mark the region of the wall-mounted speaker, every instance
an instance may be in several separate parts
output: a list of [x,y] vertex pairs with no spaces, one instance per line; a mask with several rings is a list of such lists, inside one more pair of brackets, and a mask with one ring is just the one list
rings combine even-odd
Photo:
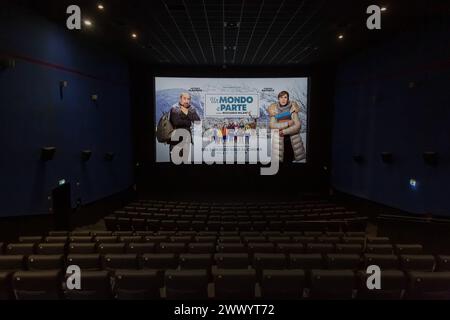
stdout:
[[393,162],[393,154],[390,152],[382,152],[381,154],[381,158],[384,163],[388,164],[392,164]]
[[354,162],[360,164],[362,164],[364,161],[364,157],[361,155],[354,155],[353,158]]
[[108,162],[114,161],[113,160],[115,156],[115,154],[113,152],[109,152],[105,154],[105,160]]
[[437,152],[424,152],[423,154],[423,158],[425,163],[426,164],[434,167],[438,165],[438,156]]
[[44,161],[48,161],[53,160],[54,156],[56,152],[56,148],[54,147],[45,147],[41,148],[41,160]]
[[92,153],[92,151],[90,150],[83,150],[81,153],[81,158],[83,162],[86,162],[90,160]]

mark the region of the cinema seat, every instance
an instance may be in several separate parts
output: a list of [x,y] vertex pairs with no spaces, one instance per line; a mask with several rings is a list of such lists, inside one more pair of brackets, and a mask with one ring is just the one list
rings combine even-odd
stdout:
[[105,255],[106,254],[121,254],[125,253],[125,244],[123,243],[99,243],[97,247],[97,253]]
[[167,242],[168,238],[167,236],[159,235],[154,235],[152,236],[144,236],[143,241],[144,242],[149,243],[153,243],[157,245],[158,245],[161,243]]
[[187,244],[185,243],[170,243],[166,242],[164,243],[160,243],[158,249],[157,249],[159,253],[171,253],[178,254],[185,253],[187,250]]
[[64,255],[66,251],[66,244],[64,243],[42,243],[37,245],[36,250],[36,254],[41,255]]
[[370,244],[380,244],[378,245],[385,244],[390,244],[391,242],[389,238],[387,237],[367,237],[367,243]]
[[328,269],[333,270],[331,269],[339,270],[343,269],[344,270],[355,270],[359,269],[362,263],[362,261],[360,255],[356,254],[326,254],[325,257],[325,262],[328,268]]
[[91,254],[96,253],[97,249],[97,247],[96,243],[70,243],[68,246],[68,253],[71,254]]
[[94,238],[99,237],[105,237],[112,236],[113,231],[92,231],[91,234]]
[[220,236],[217,240],[217,241],[219,244],[226,243],[240,243],[241,241],[241,237],[239,236]]
[[61,285],[62,279],[60,271],[18,271],[13,275],[12,282],[13,289],[17,300],[58,300],[62,298],[62,290]]
[[218,269],[247,269],[249,266],[250,262],[248,254],[244,253],[218,253],[214,255],[214,259],[216,263],[216,265]]
[[225,243],[223,244],[219,244],[217,247],[217,251],[221,253],[248,253],[248,250],[246,246],[242,243]]
[[190,243],[188,246],[188,253],[195,254],[214,254],[216,250],[215,246],[213,242],[209,243]]
[[208,276],[211,272],[211,267],[213,263],[213,256],[210,254],[180,254],[179,259],[179,263],[180,269],[193,270],[207,270]]
[[168,299],[182,300],[203,299],[208,299],[208,275],[206,270],[168,270],[165,274],[165,282],[164,280],[166,297]]
[[119,237],[118,239],[118,242],[127,244],[130,243],[138,243],[143,241],[143,238],[140,236],[127,236],[123,237]]
[[[338,231],[334,232],[326,232],[326,236],[331,237],[336,237],[340,239],[341,239],[347,235],[343,232],[341,231]],[[363,232],[362,237],[364,237],[365,236]]]
[[319,243],[332,244],[336,244],[340,242],[341,242],[341,238],[337,237],[323,236],[319,237],[317,237],[316,242]]
[[25,263],[25,257],[22,255],[0,255],[0,271],[3,272],[8,272],[12,271],[12,272],[21,270],[25,270],[25,266],[24,261]]
[[[260,243],[267,243],[267,238],[263,236],[251,236],[253,237],[248,236],[244,236],[243,239],[244,241],[242,242],[249,244],[255,243],[253,244]],[[233,241],[228,241],[231,242]],[[236,242],[238,242],[237,240]]]
[[96,244],[105,243],[116,243],[118,242],[118,238],[117,236],[113,236],[109,235],[111,236],[95,236],[93,242],[98,243]]
[[341,254],[361,254],[363,251],[363,246],[360,244],[336,244],[336,253]]
[[70,242],[73,243],[89,243],[93,242],[93,237],[89,236],[70,236],[69,239]]
[[27,266],[28,270],[32,271],[45,270],[61,270],[64,266],[64,256],[62,255],[30,255],[32,256],[28,256],[27,262]]
[[352,270],[311,270],[311,278],[310,299],[322,299],[345,300],[354,298],[354,291],[356,287],[355,275]]
[[399,269],[400,266],[398,257],[396,255],[388,254],[387,255],[383,254],[365,254],[364,257],[364,267],[366,268],[371,265],[375,265],[380,267],[382,271],[383,270],[394,270]]
[[273,243],[269,243],[268,242],[264,243],[249,243],[248,246],[248,252],[251,256],[258,253],[275,253],[275,247]]
[[291,237],[285,236],[268,236],[268,242],[274,243],[276,245],[282,243],[291,243]]
[[416,271],[408,273],[409,281],[409,285],[407,294],[405,298],[408,299],[433,300],[450,300],[450,272],[419,272]]
[[299,299],[303,297],[304,288],[306,287],[306,282],[305,271],[301,270],[263,270],[261,284],[261,297],[264,299],[269,299],[273,300],[284,299],[288,300]]
[[48,243],[61,243],[66,244],[68,242],[69,238],[68,236],[49,236],[45,238],[45,242]]
[[66,267],[73,265],[79,266],[82,270],[90,271],[94,271],[101,270],[101,264],[100,255],[98,254],[70,254],[67,256],[66,263]]
[[394,251],[394,249],[392,245],[390,244],[367,244],[366,251],[367,253],[372,254],[392,254]]
[[256,271],[257,275],[257,279],[260,280],[261,279],[263,270],[280,270],[287,269],[288,264],[287,263],[287,259],[285,254],[264,254],[258,253],[253,256],[253,260],[252,265]]
[[174,243],[180,243],[184,244],[188,243],[192,241],[192,237],[190,236],[173,236],[169,237],[169,242]]
[[19,237],[19,238],[18,242],[21,243],[32,244],[36,244],[42,242],[43,238],[44,237],[38,236],[22,236],[24,237]]
[[334,244],[328,243],[308,243],[306,247],[306,252],[309,253],[320,253],[324,254],[329,253],[333,253],[335,252],[335,248]]
[[423,253],[423,246],[419,244],[395,244],[395,253],[398,255],[403,255],[401,254],[408,255],[418,255]]
[[139,255],[154,253],[156,249],[156,244],[152,243],[129,243],[126,247],[126,253],[131,254],[141,254]]
[[136,230],[135,235],[143,237],[143,242],[145,239],[145,237],[149,236],[153,236],[153,231],[137,231]]
[[144,269],[165,270],[170,269],[177,269],[179,264],[177,255],[172,253],[167,254],[146,254],[142,255],[141,260],[141,267]]
[[364,238],[366,237],[366,233],[364,232],[346,232],[345,235],[347,237],[351,237]]
[[156,270],[117,270],[115,273],[114,296],[117,300],[154,300],[160,298],[160,290],[163,286],[161,279]]
[[118,269],[123,269],[134,270],[138,269],[138,262],[136,254],[107,254],[102,257],[102,266],[104,270],[110,271],[114,271]]
[[50,231],[48,234],[48,236],[53,237],[68,237],[70,233],[68,232],[70,231]]
[[276,246],[276,252],[280,253],[289,254],[304,253],[305,249],[303,244],[299,243],[278,243]]
[[243,300],[250,300],[255,299],[256,271],[252,269],[219,269],[215,271],[214,280],[215,298],[225,300],[234,300],[238,299]]
[[400,262],[402,270],[407,271],[426,271],[431,272],[434,270],[436,262],[434,256],[430,255],[401,255],[400,258]]
[[450,256],[449,256],[440,255],[436,257],[437,266],[436,264],[436,271],[441,272],[449,272],[450,270]]
[[362,237],[346,237],[342,238],[342,243],[345,244],[358,244],[362,246],[364,248],[366,244],[366,238]]
[[121,231],[117,231],[113,232],[112,236],[116,237],[120,237],[133,236],[133,231],[129,231],[123,230]]
[[293,236],[292,238],[292,242],[299,243],[300,243],[306,246],[309,243],[315,243],[316,239],[315,237],[307,236]]
[[358,281],[359,282],[358,289],[358,299],[367,300],[398,300],[402,299],[407,288],[407,284],[408,280],[406,275],[403,271],[397,270],[381,270],[381,289],[370,290],[367,285],[367,280],[370,275],[363,271],[357,273]]
[[91,236],[91,232],[89,231],[72,231],[71,233],[70,231],[70,236],[73,237],[89,237]]
[[22,244],[15,243],[7,245],[5,252],[5,254],[10,255],[30,255],[34,254],[35,246],[37,245],[33,244]]
[[289,269],[311,270],[314,269],[324,269],[325,267],[322,256],[322,255],[317,253],[315,254],[293,254],[289,255]]
[[81,279],[81,290],[70,290],[67,288],[64,289],[64,293],[65,299],[70,300],[108,300],[113,297],[112,292],[110,275],[108,271],[84,271],[82,268]]

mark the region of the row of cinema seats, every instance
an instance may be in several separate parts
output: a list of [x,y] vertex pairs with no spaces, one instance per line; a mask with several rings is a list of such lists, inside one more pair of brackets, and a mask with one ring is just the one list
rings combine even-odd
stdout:
[[[143,268],[137,269],[139,259],[137,255],[105,255],[100,258],[93,255],[80,255],[67,258],[67,265],[78,264],[81,269],[81,290],[68,290],[62,267],[64,257],[48,256],[30,256],[27,261],[29,270],[25,271],[19,269],[21,261],[18,257],[15,266],[9,261],[9,270],[0,271],[0,299],[135,299],[203,299],[207,298],[226,299],[282,298],[289,299],[313,298],[326,299],[347,299],[358,298],[365,299],[436,298],[450,299],[450,272],[408,271],[389,269],[383,270],[381,275],[382,289],[378,291],[367,290],[366,282],[367,274],[356,267],[356,258],[349,255],[325,255],[322,259],[319,254],[315,259],[325,261],[332,269],[314,269],[314,257],[296,257],[301,255],[288,256],[260,254],[255,255],[250,263],[249,255],[241,254],[193,255],[157,254],[140,256]],[[448,271],[448,257],[439,257],[445,261]]]
[[171,231],[175,230],[186,231],[274,231],[303,231],[307,230],[322,231],[358,231],[365,230],[368,221],[367,217],[348,218],[344,219],[331,220],[280,220],[269,218],[265,218],[257,220],[230,221],[224,220],[194,220],[168,219],[138,218],[122,217],[110,215],[104,218],[105,223],[107,230],[122,231],[155,231],[162,230]]
[[[368,237],[364,232],[286,232],[176,232],[162,231],[154,233],[95,231],[67,232],[55,231],[44,237],[20,237],[16,243],[0,246],[6,250],[0,257],[0,297],[12,299],[66,298],[71,299],[121,299],[132,298],[155,299],[159,298],[178,299],[213,297],[219,299],[232,298],[236,299],[271,298],[360,298],[364,299],[387,298],[448,298],[450,271],[450,256],[424,254],[422,246],[417,244],[392,244],[388,237]],[[78,265],[82,271],[83,291],[69,290],[65,287],[64,272],[69,265]],[[378,265],[382,271],[382,291],[369,291],[364,284],[366,276],[364,272],[369,265]]]

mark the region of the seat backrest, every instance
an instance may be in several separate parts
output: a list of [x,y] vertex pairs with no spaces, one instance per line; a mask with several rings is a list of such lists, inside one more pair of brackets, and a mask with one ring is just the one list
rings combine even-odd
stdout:
[[71,254],[91,254],[96,253],[97,247],[96,243],[70,243],[68,246],[68,252]]
[[167,299],[204,299],[208,298],[208,275],[206,270],[167,270],[165,274],[165,283],[166,295]]
[[62,289],[61,287],[62,279],[60,271],[17,271],[13,277],[12,282],[15,295],[18,300],[59,300],[62,296]]
[[218,253],[214,255],[214,259],[218,268],[221,269],[247,269],[250,263],[249,256],[247,253]]
[[105,270],[108,270],[113,271],[117,269],[128,269],[132,270],[138,268],[138,264],[137,255],[135,254],[107,254],[102,257],[102,265]]
[[434,271],[436,263],[435,257],[431,255],[402,255],[400,256],[400,260],[401,268],[405,271],[427,271],[431,272]]
[[145,254],[154,253],[156,249],[156,244],[152,243],[128,243],[128,245],[126,247],[126,253],[143,254]]
[[81,290],[71,290],[65,289],[64,292],[65,298],[69,300],[106,300],[112,298],[112,290],[111,286],[110,273],[107,271],[83,271],[81,275],[81,284],[82,282]]
[[365,254],[364,257],[364,264],[366,268],[371,265],[375,265],[379,266],[382,270],[387,270],[398,269],[400,265],[399,266],[399,261],[398,257],[392,254]]
[[98,254],[69,254],[67,257],[66,262],[66,266],[75,265],[80,266],[81,270],[100,270],[101,268],[101,264],[100,255]]
[[351,270],[311,270],[311,282],[310,295],[312,298],[325,299],[352,299],[354,296],[354,291],[357,287],[355,273]]
[[320,269],[325,268],[324,262],[321,254],[316,253],[314,254],[290,254],[289,257],[289,268],[292,269],[310,270],[315,269]]
[[37,245],[33,244],[23,244],[13,243],[7,245],[5,252],[8,255],[29,255],[34,254],[35,246]]
[[125,243],[99,243],[97,247],[97,252],[101,254],[121,254],[125,252]]
[[63,268],[64,264],[64,256],[60,254],[61,255],[30,255],[27,260],[27,264],[28,270],[32,271],[43,270],[60,270]]
[[234,269],[230,270],[224,269],[218,269],[214,274],[214,278],[215,298],[220,299],[255,299],[256,271],[252,269]]
[[52,255],[65,254],[66,250],[66,244],[64,243],[41,243],[37,245],[36,250],[36,254],[41,255]]
[[0,272],[25,270],[24,269],[25,266],[24,263],[25,256],[21,255],[0,255]]
[[173,253],[161,254],[160,252],[155,254],[145,254],[141,256],[141,261],[140,261],[142,268],[147,269],[154,269],[158,270],[171,269],[175,269],[179,266],[178,260],[178,256]]

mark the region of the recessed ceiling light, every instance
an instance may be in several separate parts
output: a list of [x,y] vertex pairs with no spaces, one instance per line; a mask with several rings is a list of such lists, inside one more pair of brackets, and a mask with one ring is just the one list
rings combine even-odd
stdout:
[[137,39],[138,35],[136,33],[132,33],[131,36],[133,39]]
[[99,10],[104,10],[104,6],[102,4],[98,4],[97,7]]
[[341,33],[338,37],[338,39],[342,40],[343,38],[344,40],[344,35],[342,34]]
[[92,26],[92,21],[91,21],[87,19],[84,20],[84,25],[88,26],[88,27]]
[[381,7],[381,11],[383,12],[387,11],[387,7]]

